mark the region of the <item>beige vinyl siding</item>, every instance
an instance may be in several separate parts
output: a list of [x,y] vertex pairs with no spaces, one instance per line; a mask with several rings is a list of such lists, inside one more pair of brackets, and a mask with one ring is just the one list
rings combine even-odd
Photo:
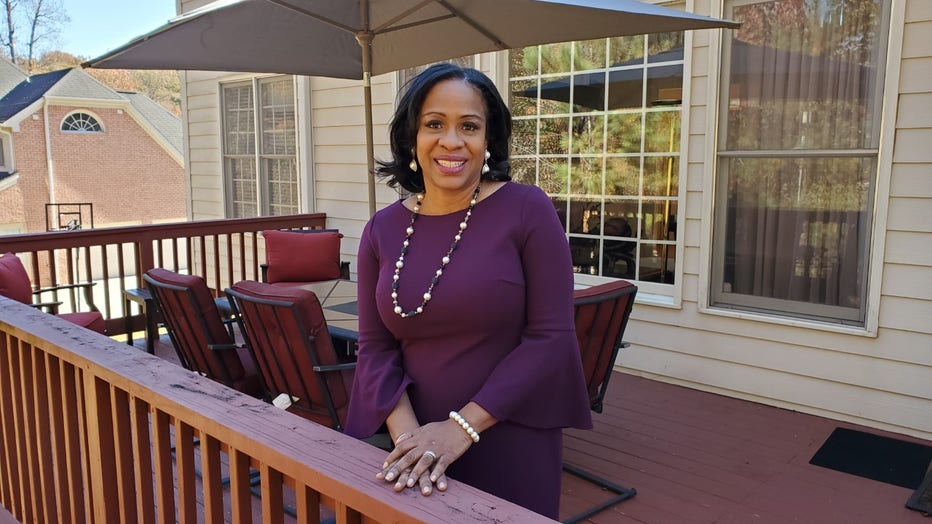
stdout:
[[221,130],[219,119],[219,101],[218,82],[225,76],[221,74],[202,72],[184,72],[183,76],[187,97],[185,125],[188,141],[189,180],[191,185],[192,211],[194,220],[218,219],[225,217],[223,201],[222,174],[222,167],[220,150]]
[[[312,167],[316,211],[328,214],[328,227],[339,229],[344,235],[341,244],[342,260],[350,262],[351,273],[355,274],[358,241],[369,215],[368,204],[365,121],[362,85],[361,81],[314,77],[311,81],[311,120],[314,163]],[[374,76],[371,81],[373,110],[375,159],[389,157],[387,125],[393,111],[394,93],[393,75]],[[376,207],[380,208],[396,200],[396,194],[380,182],[376,187]]]

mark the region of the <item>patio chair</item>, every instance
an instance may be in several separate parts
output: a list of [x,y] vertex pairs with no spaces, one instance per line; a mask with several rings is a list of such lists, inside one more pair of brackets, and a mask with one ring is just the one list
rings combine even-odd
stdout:
[[341,360],[335,351],[318,298],[313,292],[304,289],[278,286],[252,281],[242,281],[226,290],[256,363],[264,392],[265,400],[305,418],[340,431],[344,426],[356,362]]
[[[72,323],[102,334],[106,334],[104,318],[93,302],[92,287],[96,284],[91,282],[53,286],[33,290],[29,276],[20,259],[13,253],[0,254],[0,295],[10,298],[31,306],[42,309]],[[34,302],[33,298],[41,298],[43,293],[60,291],[58,290],[83,290],[85,301],[91,311],[84,312],[58,313],[59,302]]]
[[248,350],[244,345],[237,344],[203,278],[195,275],[184,275],[161,268],[147,270],[143,277],[152,295],[159,314],[167,329],[173,345],[182,364],[186,368],[251,396],[260,397],[263,391]]
[[298,285],[313,282],[340,279],[349,279],[349,262],[340,262],[340,240],[344,236],[335,229],[307,229],[305,230],[267,230],[262,232],[266,245],[267,263],[260,265],[262,281],[283,286]]
[[[590,401],[590,408],[597,413],[602,413],[604,397],[619,349],[627,346],[622,339],[633,305],[637,290],[636,285],[624,280],[618,280],[574,292],[575,325]],[[563,469],[568,472],[614,493],[613,497],[564,521],[566,523],[575,523],[636,495],[636,489],[620,486],[590,472],[564,462]]]

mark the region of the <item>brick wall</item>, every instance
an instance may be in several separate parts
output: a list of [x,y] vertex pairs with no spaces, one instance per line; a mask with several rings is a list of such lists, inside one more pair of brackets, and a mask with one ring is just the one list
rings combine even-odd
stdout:
[[[78,107],[50,106],[49,111],[50,140],[54,170],[55,198],[57,202],[91,202],[94,207],[94,226],[99,227],[109,225],[133,223],[146,224],[161,221],[186,219],[186,197],[183,166],[177,163],[127,112],[109,108],[84,109],[98,118],[105,131],[99,134],[64,133],[60,131],[61,120]],[[39,111],[37,119],[27,118],[14,136],[16,167],[19,173],[19,181],[16,186],[0,193],[0,223],[25,222],[29,232],[45,231],[45,204],[49,202],[48,173],[46,158],[43,114]],[[10,209],[17,205],[19,199],[18,210]]]
[[[18,183],[0,193],[0,200],[5,204],[9,203],[11,207],[0,212],[0,219],[5,223],[24,223],[26,232],[45,231],[44,204],[49,202],[49,194],[45,150],[45,136],[42,114],[38,112],[38,119],[28,118],[23,121],[19,132],[12,133],[14,150],[15,167],[19,174]],[[12,221],[6,218],[12,214]]]

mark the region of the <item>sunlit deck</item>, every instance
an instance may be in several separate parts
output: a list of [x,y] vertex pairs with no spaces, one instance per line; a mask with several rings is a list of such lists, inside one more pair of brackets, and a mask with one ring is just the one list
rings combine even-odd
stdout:
[[[807,462],[838,425],[918,442],[908,437],[650,380],[616,372],[608,389],[604,413],[594,415],[594,431],[566,431],[566,459],[624,486],[636,487],[638,495],[586,521],[601,524],[643,522],[686,523],[810,522],[815,523],[928,523],[928,519],[904,506],[912,490],[811,465]],[[608,493],[565,473],[560,518],[566,518],[605,498]],[[156,348],[156,354],[170,360],[176,360],[168,338],[163,336]]]

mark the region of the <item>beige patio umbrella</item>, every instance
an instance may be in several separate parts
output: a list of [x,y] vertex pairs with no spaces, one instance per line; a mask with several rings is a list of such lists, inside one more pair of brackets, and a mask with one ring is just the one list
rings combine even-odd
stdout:
[[538,44],[691,29],[738,27],[737,23],[674,10],[634,0],[218,0],[179,17],[113,51],[84,63],[86,67],[121,69],[154,69],[236,71],[363,79],[370,215],[375,212],[375,193],[370,76],[442,60],[491,51],[519,48]]

